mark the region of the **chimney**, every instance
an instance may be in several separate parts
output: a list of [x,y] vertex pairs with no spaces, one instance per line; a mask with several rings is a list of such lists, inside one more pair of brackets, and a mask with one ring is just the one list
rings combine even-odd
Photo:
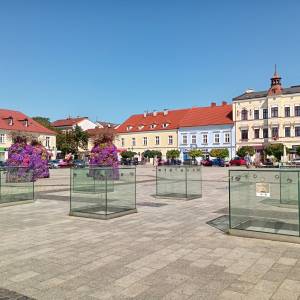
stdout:
[[168,115],[168,109],[164,109],[163,114],[164,116]]
[[157,111],[155,109],[153,112],[153,116],[157,116]]
[[226,101],[222,101],[222,106],[226,106],[227,104],[227,102]]
[[144,116],[146,119],[147,115],[147,111],[144,111]]
[[216,103],[215,102],[211,102],[211,107],[215,107],[216,105]]

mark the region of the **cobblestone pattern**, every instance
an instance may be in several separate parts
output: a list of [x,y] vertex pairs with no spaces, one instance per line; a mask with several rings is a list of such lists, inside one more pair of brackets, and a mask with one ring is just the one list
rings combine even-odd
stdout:
[[[138,202],[168,203],[163,206],[138,206],[139,213],[110,220],[95,220],[68,216],[68,201],[39,200],[35,203],[3,208],[0,211],[0,287],[14,291],[39,300],[84,299],[134,299],[138,300],[177,299],[183,300],[216,299],[300,299],[300,245],[229,236],[205,223],[223,214],[228,201],[226,168],[208,168],[203,171],[206,181],[203,187],[203,198],[188,201],[180,200],[158,200],[151,197],[155,191],[154,170],[150,168],[138,169],[138,180],[145,181],[138,184],[137,191]],[[39,181],[36,190],[42,193],[49,192],[54,196],[68,197],[68,191],[57,191],[63,184],[68,185],[68,174],[66,170],[55,170],[52,179]]]

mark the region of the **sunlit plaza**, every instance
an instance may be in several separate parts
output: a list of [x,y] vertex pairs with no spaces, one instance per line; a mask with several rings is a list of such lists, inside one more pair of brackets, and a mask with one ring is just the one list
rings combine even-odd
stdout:
[[[70,169],[51,170],[50,178],[38,180],[34,188],[36,202],[4,207],[0,209],[1,242],[0,247],[0,299],[183,299],[297,299],[300,295],[300,244],[228,235],[229,184],[237,187],[231,195],[232,221],[240,230],[246,224],[249,230],[260,230],[272,219],[279,215],[277,225],[273,223],[265,230],[274,233],[278,224],[284,223],[276,233],[290,234],[289,229],[297,230],[293,235],[299,235],[296,209],[293,201],[298,194],[289,193],[285,186],[275,192],[275,200],[267,197],[268,191],[263,191],[266,197],[260,202],[254,197],[247,202],[236,202],[248,193],[251,197],[252,187],[245,183],[246,168],[242,174],[236,174],[236,169],[231,168],[229,179],[228,168],[201,168],[202,177],[199,198],[155,197],[162,187],[157,187],[156,169],[150,166],[136,168],[136,213],[105,220],[86,217],[70,216],[70,198],[75,193],[76,208],[82,208],[81,193],[89,193],[88,203],[83,207],[95,210],[95,194],[91,192],[94,187],[88,173],[82,176],[80,169],[70,192]],[[118,173],[119,186],[108,186],[109,193],[122,196],[127,199],[126,205],[132,208],[133,198],[127,197],[131,190],[124,181],[132,183],[129,172],[124,180]],[[181,175],[172,175],[173,192],[177,194],[183,190],[174,183]],[[251,219],[254,212],[264,220],[264,224]],[[292,175],[280,179],[292,185]],[[279,193],[284,195],[285,202],[281,207]],[[249,210],[252,214],[248,219],[244,217]],[[164,191],[170,191],[166,181]],[[116,205],[108,207],[115,212]],[[271,180],[279,179],[275,173]],[[191,187],[195,191],[195,181]],[[119,207],[124,204],[117,202]]]

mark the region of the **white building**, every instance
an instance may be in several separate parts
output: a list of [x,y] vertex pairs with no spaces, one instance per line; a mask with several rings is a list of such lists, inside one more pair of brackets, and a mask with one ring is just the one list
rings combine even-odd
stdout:
[[79,117],[73,118],[69,117],[69,118],[57,120],[51,123],[51,125],[55,128],[64,132],[74,129],[75,129],[76,125],[82,128],[83,131],[85,131],[89,129],[93,129],[96,128],[96,124],[89,120],[88,117]]

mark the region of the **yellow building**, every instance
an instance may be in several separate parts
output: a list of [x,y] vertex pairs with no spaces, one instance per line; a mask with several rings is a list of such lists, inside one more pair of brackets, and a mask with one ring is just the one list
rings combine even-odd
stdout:
[[5,161],[8,157],[8,148],[12,145],[14,136],[26,136],[30,140],[34,139],[39,141],[52,153],[52,157],[55,158],[56,156],[56,133],[40,124],[22,113],[17,111],[2,109],[0,109],[0,160]]
[[236,150],[243,146],[253,146],[257,153],[261,153],[266,144],[282,143],[287,148],[293,149],[292,152],[300,145],[300,85],[287,88],[283,88],[281,82],[281,78],[276,71],[271,79],[271,86],[269,90],[257,92],[252,90],[248,90],[243,94],[237,97],[233,98],[233,118],[236,129]]
[[169,150],[178,149],[178,132],[180,121],[190,109],[180,109],[178,110],[165,110],[161,112],[157,112],[155,111],[151,113],[146,112],[143,114],[133,115],[117,128],[117,136],[115,142],[116,146],[120,149],[128,150],[136,152],[140,159],[142,157],[142,153],[148,150],[156,150],[162,152],[162,157],[166,159],[166,152]]

